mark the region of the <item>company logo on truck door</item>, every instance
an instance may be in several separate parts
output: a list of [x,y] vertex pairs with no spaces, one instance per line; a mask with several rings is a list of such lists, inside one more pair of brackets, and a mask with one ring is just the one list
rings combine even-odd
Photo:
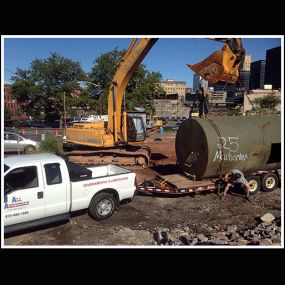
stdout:
[[[239,142],[238,144],[239,138],[237,137],[227,137],[227,139],[224,137],[218,137],[219,142],[217,143],[217,147],[220,148],[216,151],[213,162],[217,161],[215,160],[234,161],[243,161],[247,159],[249,155],[241,153],[242,152],[238,153],[239,147]],[[223,148],[224,152],[223,154],[222,150]]]
[[4,209],[8,209],[15,208],[23,206],[25,206],[29,205],[29,201],[22,201],[22,199],[20,198],[12,197],[12,199],[11,203],[5,202],[4,205]]

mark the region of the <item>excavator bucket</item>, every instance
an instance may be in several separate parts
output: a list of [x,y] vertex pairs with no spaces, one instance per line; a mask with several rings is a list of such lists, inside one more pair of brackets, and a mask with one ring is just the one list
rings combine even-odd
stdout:
[[213,84],[218,83],[235,83],[239,76],[239,70],[240,61],[238,57],[232,51],[227,44],[221,50],[213,53],[208,57],[204,60],[196,64],[190,65],[192,64],[186,64],[190,69],[204,78],[206,73],[210,74],[209,75],[209,83]]

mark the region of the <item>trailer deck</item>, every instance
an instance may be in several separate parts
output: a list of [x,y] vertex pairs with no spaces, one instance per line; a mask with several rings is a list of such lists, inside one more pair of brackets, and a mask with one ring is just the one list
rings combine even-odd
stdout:
[[190,180],[186,177],[180,174],[172,174],[174,175],[156,176],[150,180],[146,180],[138,186],[140,192],[160,193],[175,194],[182,194],[208,190],[214,190],[218,188],[219,183],[217,183],[217,180],[211,180],[207,179],[199,181]]

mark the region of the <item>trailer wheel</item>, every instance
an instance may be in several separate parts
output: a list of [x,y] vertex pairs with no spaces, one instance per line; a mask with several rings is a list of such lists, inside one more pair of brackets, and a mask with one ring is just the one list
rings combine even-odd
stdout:
[[261,175],[262,190],[266,192],[271,192],[275,190],[277,188],[278,184],[278,178],[276,174],[272,173],[269,173]]
[[250,195],[254,195],[259,191],[261,187],[261,183],[259,177],[257,176],[250,176],[246,177],[246,179],[248,181],[250,188]]
[[89,213],[92,218],[96,220],[103,220],[109,218],[113,213],[115,209],[116,202],[114,197],[112,194],[106,193],[100,193],[96,195],[92,198],[92,199],[89,206]]

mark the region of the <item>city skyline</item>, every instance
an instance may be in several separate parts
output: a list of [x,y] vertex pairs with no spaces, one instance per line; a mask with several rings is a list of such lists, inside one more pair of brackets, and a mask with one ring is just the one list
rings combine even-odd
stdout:
[[[102,54],[110,51],[117,47],[119,50],[126,49],[131,42],[132,38],[119,38],[114,38],[4,38],[4,80],[11,83],[11,76],[15,73],[17,68],[28,69],[32,61],[37,58],[42,59],[49,57],[51,52],[56,52],[63,56],[80,62],[82,67],[85,72],[89,73],[95,59]],[[204,59],[212,53],[222,48],[223,43],[213,41],[203,38],[160,38],[144,59],[142,63],[146,65],[147,70],[161,72],[163,80],[171,79],[177,81],[186,81],[186,86],[192,88],[193,86],[193,72],[185,65],[196,63]],[[266,50],[276,47],[281,45],[281,37],[277,38],[269,37],[271,38],[243,38],[243,44],[246,52],[252,56],[252,61],[262,60],[266,58]]]

